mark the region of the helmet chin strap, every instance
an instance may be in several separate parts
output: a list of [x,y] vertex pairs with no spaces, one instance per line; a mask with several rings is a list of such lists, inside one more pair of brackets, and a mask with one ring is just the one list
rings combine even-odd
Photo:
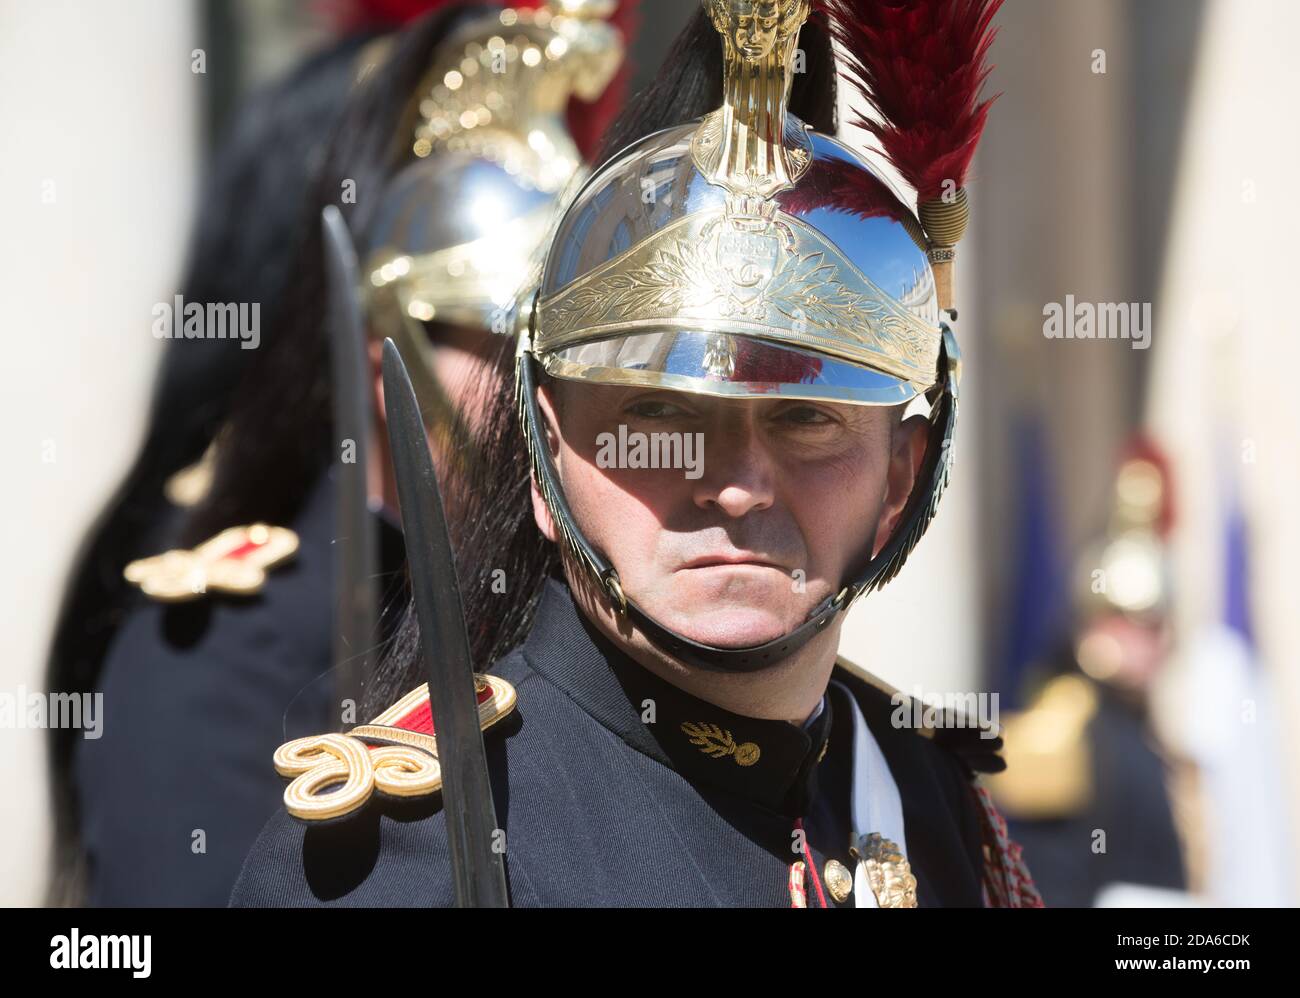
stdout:
[[533,472],[550,513],[566,542],[603,589],[617,613],[628,618],[660,650],[684,664],[707,671],[740,673],[756,671],[781,661],[800,649],[864,592],[881,588],[895,576],[933,517],[949,476],[959,366],[953,334],[946,324],[939,359],[939,382],[931,391],[932,408],[927,446],[922,466],[898,525],[882,550],[840,592],[817,603],[804,623],[782,636],[762,644],[735,649],[699,643],[659,623],[623,593],[616,568],[586,538],[572,516],[545,438],[543,419],[537,401],[537,363],[529,348],[519,350],[516,373],[520,419],[532,458]]

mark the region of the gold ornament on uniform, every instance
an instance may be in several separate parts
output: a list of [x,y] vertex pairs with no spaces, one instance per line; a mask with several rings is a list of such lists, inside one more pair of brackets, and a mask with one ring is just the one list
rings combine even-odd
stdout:
[[843,903],[852,895],[853,887],[853,876],[843,864],[835,859],[829,859],[826,864],[824,870],[824,877],[828,889],[833,899],[838,903]]
[[345,815],[367,801],[376,789],[392,796],[417,796],[432,793],[441,787],[440,765],[434,755],[406,745],[387,745],[372,749],[352,735],[327,734],[294,740],[281,746],[274,755],[275,768],[282,776],[295,777],[283,795],[286,808],[293,816],[310,820],[325,820]]
[[163,602],[187,602],[211,592],[242,596],[255,594],[263,588],[268,570],[292,558],[300,546],[297,534],[286,528],[259,523],[248,526],[231,527],[192,550],[179,549],[129,563],[123,571],[124,578],[153,599]]
[[[361,808],[377,791],[384,796],[403,798],[424,797],[440,791],[442,782],[435,735],[426,729],[431,727],[426,684],[412,691],[369,723],[357,726],[345,734],[332,733],[295,739],[279,746],[272,760],[279,775],[292,779],[283,796],[286,809],[292,816],[307,821],[323,821],[341,817]],[[518,696],[512,685],[496,676],[476,676],[480,728],[485,731],[512,713]]]
[[864,865],[868,884],[880,908],[917,908],[916,881],[909,864],[896,843],[882,837],[881,833],[870,833],[852,851],[856,859]]
[[761,748],[753,742],[736,743],[731,732],[711,723],[683,722],[680,727],[691,743],[699,748],[704,754],[716,759],[731,757],[738,766],[747,767],[755,764],[761,756]]
[[1004,752],[1009,764],[1006,770],[985,777],[987,786],[1001,810],[1012,818],[1031,821],[1058,820],[1078,815],[1093,798],[1093,755],[1086,735],[1100,703],[1097,688],[1085,677],[1072,673],[1056,677],[1046,684],[1025,710],[1007,715],[1004,727]]

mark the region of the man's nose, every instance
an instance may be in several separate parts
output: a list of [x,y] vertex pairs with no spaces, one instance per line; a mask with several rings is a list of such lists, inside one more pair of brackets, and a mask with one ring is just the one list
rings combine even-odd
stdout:
[[773,505],[777,478],[776,461],[751,418],[740,418],[718,423],[705,432],[703,472],[695,484],[695,503],[701,508],[718,508],[728,516],[738,518],[752,511],[766,509]]

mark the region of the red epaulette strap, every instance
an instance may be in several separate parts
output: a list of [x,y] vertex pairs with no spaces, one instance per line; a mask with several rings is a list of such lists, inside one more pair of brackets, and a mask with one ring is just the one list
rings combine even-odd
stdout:
[[1021,846],[1010,838],[1005,820],[996,808],[987,790],[976,783],[971,786],[978,802],[984,858],[984,867],[982,888],[985,907],[1004,908],[1041,908],[1045,906],[1022,856]]

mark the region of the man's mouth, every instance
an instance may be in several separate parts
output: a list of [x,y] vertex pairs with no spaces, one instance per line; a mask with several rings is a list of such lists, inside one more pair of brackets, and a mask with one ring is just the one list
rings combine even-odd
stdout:
[[732,553],[700,556],[689,561],[680,566],[679,570],[706,568],[735,567],[768,567],[784,572],[787,570],[783,566],[760,554],[744,552],[734,552]]

